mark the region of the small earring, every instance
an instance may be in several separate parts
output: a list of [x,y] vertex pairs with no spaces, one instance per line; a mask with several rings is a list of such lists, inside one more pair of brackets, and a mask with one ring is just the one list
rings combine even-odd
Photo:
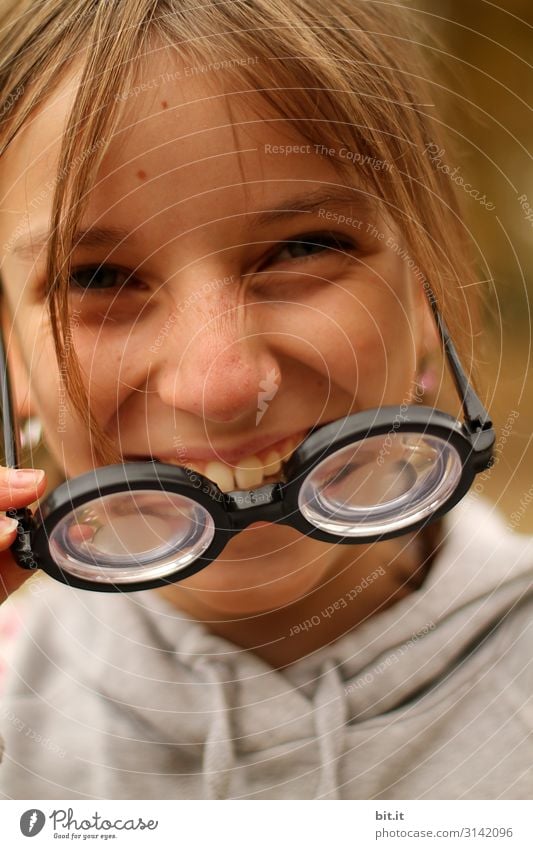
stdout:
[[416,382],[416,397],[421,403],[425,403],[428,397],[432,399],[435,397],[438,387],[438,378],[437,369],[434,361],[429,356],[423,358],[421,363]]
[[38,417],[32,416],[26,419],[20,429],[20,443],[22,449],[34,448],[38,446],[41,441],[43,433],[42,423]]
[[420,373],[419,380],[419,384],[422,388],[425,393],[434,393],[437,387],[437,373],[435,367],[429,367]]

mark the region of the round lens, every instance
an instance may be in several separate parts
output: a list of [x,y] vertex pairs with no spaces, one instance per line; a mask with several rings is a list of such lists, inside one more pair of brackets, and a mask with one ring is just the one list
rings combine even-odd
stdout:
[[106,495],[85,503],[63,517],[50,534],[49,545],[51,555],[59,566],[72,575],[96,582],[124,584],[164,577],[184,568],[199,557],[211,544],[215,529],[213,518],[207,510],[195,501],[179,494],[152,490],[139,490]]
[[353,537],[393,533],[414,524],[435,512],[454,492],[462,476],[462,463],[458,452],[449,442],[431,434],[396,432],[372,437],[348,445],[328,456],[308,474],[299,492],[299,507],[306,520],[318,528],[335,535]]

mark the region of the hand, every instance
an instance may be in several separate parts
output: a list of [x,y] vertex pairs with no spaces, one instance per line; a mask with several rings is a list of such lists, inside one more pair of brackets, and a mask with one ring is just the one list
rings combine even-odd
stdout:
[[[26,507],[44,494],[46,487],[46,478],[44,470],[28,469],[16,470],[0,466],[0,511],[6,511],[12,508]],[[0,513],[0,604],[35,572],[18,566],[9,549],[15,540],[17,533],[17,521]]]

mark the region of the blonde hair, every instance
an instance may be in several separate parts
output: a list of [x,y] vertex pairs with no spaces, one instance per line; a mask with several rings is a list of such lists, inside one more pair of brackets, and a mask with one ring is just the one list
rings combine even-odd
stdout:
[[419,36],[413,12],[403,7],[351,0],[236,0],[227,3],[219,0],[131,0],[121,3],[80,0],[0,0],[0,100],[5,105],[0,126],[0,157],[75,62],[81,62],[81,78],[62,143],[59,164],[60,178],[55,185],[47,261],[50,318],[58,360],[64,364],[65,388],[74,407],[89,425],[99,462],[118,462],[117,450],[88,413],[86,392],[73,346],[64,344],[70,332],[68,289],[73,238],[107,146],[101,141],[112,138],[142,61],[161,48],[173,48],[182,57],[207,66],[216,64],[243,92],[258,93],[308,141],[338,150],[343,146],[357,156],[358,167],[340,157],[332,160],[342,180],[365,190],[385,207],[402,232],[407,257],[421,278],[427,278],[461,348],[471,336],[471,308],[464,294],[475,275],[459,203],[451,179],[424,154],[432,144],[443,148],[438,121],[427,115],[431,99],[426,66],[415,42]]

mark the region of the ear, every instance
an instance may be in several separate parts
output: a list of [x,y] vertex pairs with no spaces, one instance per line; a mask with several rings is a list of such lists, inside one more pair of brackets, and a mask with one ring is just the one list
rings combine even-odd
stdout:
[[38,412],[31,398],[31,388],[28,369],[22,354],[17,334],[8,318],[5,302],[2,304],[1,317],[4,340],[13,395],[13,401],[17,417],[22,419],[37,415]]
[[429,354],[435,354],[440,352],[441,348],[441,343],[439,333],[434,315],[425,293],[423,293],[424,302],[423,309],[423,331],[422,336],[424,353]]
[[417,353],[417,360],[419,361],[429,355],[436,354],[440,351],[440,338],[434,316],[425,289],[419,280],[416,280],[415,289],[415,305],[417,326],[419,331],[417,335],[418,344]]

